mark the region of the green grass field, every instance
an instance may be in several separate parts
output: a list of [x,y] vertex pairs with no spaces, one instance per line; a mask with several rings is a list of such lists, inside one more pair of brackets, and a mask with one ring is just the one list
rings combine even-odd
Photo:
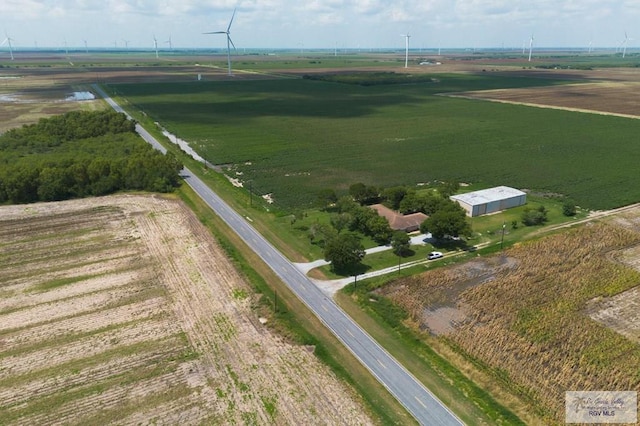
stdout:
[[345,192],[350,184],[357,182],[380,186],[411,185],[438,180],[452,180],[488,186],[503,185],[571,196],[580,206],[591,209],[605,209],[640,201],[640,186],[636,185],[636,160],[640,153],[637,137],[640,123],[629,119],[434,96],[439,93],[470,90],[557,84],[563,82],[546,79],[518,78],[486,73],[481,75],[441,75],[432,83],[362,87],[355,85],[303,80],[285,80],[121,85],[116,88],[134,105],[177,135],[192,142],[192,146],[212,164],[233,165],[232,172],[245,181],[251,180],[254,193],[272,193],[277,204],[285,209],[305,207],[312,203],[319,189],[329,188]]

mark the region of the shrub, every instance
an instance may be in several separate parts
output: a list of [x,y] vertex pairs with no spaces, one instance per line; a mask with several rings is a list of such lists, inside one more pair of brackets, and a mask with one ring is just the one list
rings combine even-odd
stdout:
[[532,208],[525,208],[522,215],[522,221],[525,226],[534,226],[544,224],[547,220],[547,211],[544,206],[540,206],[534,209]]

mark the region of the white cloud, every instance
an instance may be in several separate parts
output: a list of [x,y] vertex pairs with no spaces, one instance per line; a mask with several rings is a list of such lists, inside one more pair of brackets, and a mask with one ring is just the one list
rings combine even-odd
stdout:
[[640,34],[634,34],[640,14],[640,1],[636,0],[313,0],[302,2],[298,0],[28,0],[0,0],[0,32],[9,31],[16,40],[40,40],[39,44],[63,35],[79,44],[86,37],[98,46],[113,45],[113,39],[131,38],[139,47],[148,44],[152,34],[171,33],[179,47],[206,47],[218,42],[203,36],[202,32],[226,28],[234,8],[238,10],[232,30],[236,44],[251,47],[295,47],[302,37],[307,47],[332,47],[338,38],[348,48],[368,42],[376,47],[402,46],[398,34],[410,31],[414,37],[411,43],[432,43],[434,39],[445,40],[448,46],[465,47],[472,41],[477,46],[494,46],[502,41],[512,40],[510,44],[518,44],[533,31],[539,45],[562,46],[583,43],[591,34],[596,45],[616,45],[627,30],[630,36],[640,40]]

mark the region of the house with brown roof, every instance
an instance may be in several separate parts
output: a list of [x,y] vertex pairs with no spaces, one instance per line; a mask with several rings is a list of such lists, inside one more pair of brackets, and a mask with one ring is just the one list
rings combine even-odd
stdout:
[[425,214],[420,212],[406,215],[403,215],[381,204],[370,205],[372,209],[376,210],[379,215],[386,218],[392,230],[401,230],[407,232],[412,232],[420,229],[420,225],[429,217]]

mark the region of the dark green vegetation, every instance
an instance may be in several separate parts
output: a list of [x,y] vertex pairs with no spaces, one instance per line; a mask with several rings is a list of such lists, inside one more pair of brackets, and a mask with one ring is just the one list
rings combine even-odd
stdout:
[[429,75],[414,75],[404,73],[400,74],[392,72],[362,72],[360,73],[334,74],[322,74],[318,75],[314,74],[302,76],[304,79],[337,83],[354,84],[364,86],[368,86],[390,84],[404,84],[427,83],[432,83],[436,81]]
[[179,182],[178,172],[182,167],[173,155],[165,156],[154,150],[135,133],[135,123],[127,120],[125,115],[109,111],[73,112],[47,119],[41,119],[38,123],[11,130],[0,137],[0,202],[23,203],[38,201],[51,201],[79,197],[109,194],[123,189],[165,192],[171,191]]
[[117,88],[136,106],[177,135],[191,141],[196,150],[213,164],[228,165],[246,181],[251,180],[254,193],[272,193],[276,204],[284,209],[305,207],[312,204],[321,189],[333,188],[340,194],[346,193],[349,185],[357,181],[382,187],[414,184],[438,180],[481,183],[486,186],[503,184],[535,191],[568,195],[582,208],[603,209],[628,204],[640,199],[640,185],[634,185],[636,163],[640,150],[637,140],[639,123],[628,119],[435,96],[446,92],[556,84],[560,81],[483,73],[479,75],[438,75],[437,82],[401,85],[362,86],[304,80],[243,81],[202,83],[121,85]]
[[351,269],[355,268],[364,257],[365,253],[364,248],[359,237],[353,233],[348,232],[334,236],[327,241],[324,248],[325,256],[325,260],[331,262],[332,269],[336,272],[345,274],[349,273]]
[[540,225],[544,224],[547,220],[547,212],[544,206],[540,206],[535,209],[528,207],[524,209],[522,216],[522,223],[527,226],[533,226]]

